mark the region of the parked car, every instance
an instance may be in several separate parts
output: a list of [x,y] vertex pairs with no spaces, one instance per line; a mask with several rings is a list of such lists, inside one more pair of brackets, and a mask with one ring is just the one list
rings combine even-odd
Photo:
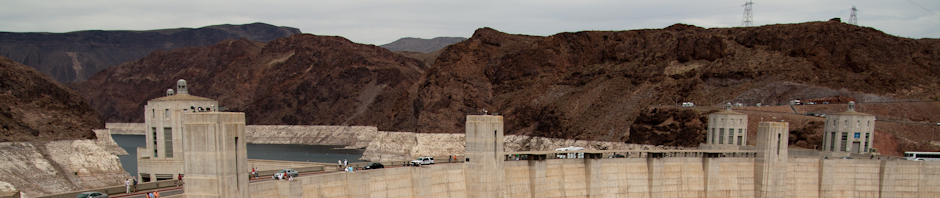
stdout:
[[369,163],[364,166],[363,165],[363,169],[377,169],[384,168],[384,165],[380,163],[376,162],[371,162],[373,163]]
[[414,166],[419,165],[423,165],[434,164],[434,160],[433,157],[420,157],[415,160],[411,161],[411,165]]
[[108,195],[100,192],[92,191],[88,191],[90,192],[84,192],[77,195],[76,198],[108,198]]
[[283,169],[279,171],[272,176],[273,179],[282,178],[287,178],[290,176],[296,177],[299,175],[297,171],[292,169]]

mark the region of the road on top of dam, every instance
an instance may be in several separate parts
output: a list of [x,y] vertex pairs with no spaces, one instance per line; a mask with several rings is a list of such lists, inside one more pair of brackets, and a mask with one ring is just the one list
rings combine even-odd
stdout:
[[[158,191],[162,197],[183,194],[185,185],[185,178],[183,187],[170,187],[155,189],[144,191],[140,191],[127,194],[117,194],[109,195],[109,197],[116,198],[146,198],[146,194],[150,192]],[[312,175],[342,172],[346,171],[319,171],[317,172],[309,172],[299,173],[297,177],[302,177]],[[249,183],[261,182],[275,180],[271,177],[259,177],[257,178],[253,178],[249,180]],[[412,166],[388,166],[384,168],[401,168],[410,167]],[[351,172],[351,174],[357,173],[359,171],[371,171],[369,170],[359,170],[355,172]],[[444,162],[445,164],[450,162]],[[286,180],[282,181],[290,182]],[[424,166],[429,166],[427,165],[421,165]]]

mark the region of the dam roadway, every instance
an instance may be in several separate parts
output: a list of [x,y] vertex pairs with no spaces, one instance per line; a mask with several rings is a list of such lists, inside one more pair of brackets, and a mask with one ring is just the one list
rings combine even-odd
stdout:
[[[179,197],[173,195],[180,195],[184,193],[185,189],[185,184],[181,187],[175,187],[177,186],[152,189],[142,191],[134,192],[127,194],[122,193],[120,194],[112,194],[108,197],[117,198],[146,198],[146,193],[156,191],[158,191],[161,197]],[[343,172],[345,171],[316,171],[312,172],[304,172],[298,173],[298,177],[294,179],[321,174]],[[253,183],[269,181],[275,180],[269,175],[262,175],[257,178],[249,179],[249,183]],[[401,165],[388,165],[383,169],[398,168],[410,168],[412,167]],[[404,164],[408,162],[388,162],[388,164]],[[354,165],[359,165],[358,169],[359,168],[366,163],[357,163]],[[372,171],[376,169],[371,170],[357,170],[360,171]],[[441,162],[444,163],[458,163],[456,162]],[[431,166],[435,164],[430,165],[422,165],[425,166]],[[355,174],[356,172],[350,173]]]

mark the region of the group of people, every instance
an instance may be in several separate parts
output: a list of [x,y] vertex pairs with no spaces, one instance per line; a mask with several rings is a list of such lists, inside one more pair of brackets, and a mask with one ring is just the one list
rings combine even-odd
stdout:
[[[125,180],[126,193],[128,194],[132,192],[137,192],[138,181],[136,178],[130,179],[130,178]],[[146,193],[145,196],[148,198],[159,198],[159,195],[160,196],[158,191],[154,190],[154,191]],[[182,174],[181,173],[179,177],[178,186],[182,184]]]
[[285,180],[292,181],[293,179],[293,175],[290,175],[286,173],[279,173],[281,174],[276,173],[273,177],[273,179],[278,180]]
[[159,192],[155,190],[156,191],[149,192],[146,194],[146,198],[158,198],[160,197]]
[[256,167],[252,167],[250,177],[249,179],[253,178],[257,178],[259,177],[258,174],[258,168]]
[[126,193],[136,192],[137,190],[137,188],[138,182],[136,178],[130,179],[130,178],[125,180]]
[[348,172],[356,172],[357,170],[353,167],[348,166],[348,161],[346,159],[342,160],[343,161],[338,160],[339,165],[342,170]]

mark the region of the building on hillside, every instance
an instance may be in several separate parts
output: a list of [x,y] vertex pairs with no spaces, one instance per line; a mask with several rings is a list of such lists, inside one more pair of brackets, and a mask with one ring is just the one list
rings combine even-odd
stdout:
[[218,101],[206,98],[190,95],[188,91],[188,87],[185,80],[181,79],[177,81],[177,90],[168,89],[166,96],[150,100],[144,108],[145,114],[146,138],[146,148],[137,148],[139,180],[145,182],[150,181],[165,180],[177,178],[179,174],[184,173],[183,154],[183,113],[190,112],[214,112],[218,106]]
[[855,111],[855,102],[849,102],[847,111],[833,114],[827,115],[824,130],[824,137],[822,151],[839,152],[848,152],[854,154],[863,154],[870,153],[870,149],[873,144],[873,140],[875,120],[875,116]]
[[747,146],[747,116],[748,115],[732,111],[730,102],[724,111],[716,112],[708,115],[708,124],[706,141],[702,149],[736,149],[740,146]]

